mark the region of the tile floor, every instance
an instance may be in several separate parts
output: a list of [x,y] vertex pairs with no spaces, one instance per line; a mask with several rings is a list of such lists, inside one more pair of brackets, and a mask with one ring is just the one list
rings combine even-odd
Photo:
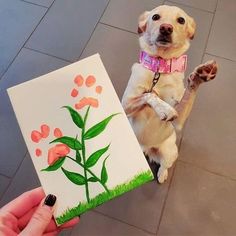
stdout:
[[195,18],[198,28],[189,53],[189,73],[198,63],[214,58],[220,65],[218,77],[214,82],[207,84],[200,89],[193,111],[184,131],[179,158],[176,165],[172,168],[170,177],[166,183],[162,185],[152,182],[103,205],[83,215],[80,224],[72,230],[64,231],[61,235],[97,236],[104,235],[114,236],[133,235],[188,236],[192,235],[221,236],[231,236],[236,235],[236,129],[236,106],[232,103],[236,97],[235,93],[236,83],[235,77],[236,71],[236,34],[234,29],[236,21],[236,2],[232,0],[175,0],[171,1],[155,0],[93,0],[0,0],[0,159],[0,207],[23,192],[40,185],[34,170],[6,92],[7,88],[64,66],[79,59],[99,52],[120,98],[129,78],[131,65],[137,60],[139,50],[136,31],[138,15],[145,10],[151,9],[161,4],[178,5]]

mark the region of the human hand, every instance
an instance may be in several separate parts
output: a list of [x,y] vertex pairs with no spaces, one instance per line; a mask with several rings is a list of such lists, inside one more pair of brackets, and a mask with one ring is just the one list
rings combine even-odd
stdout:
[[55,204],[56,198],[54,195],[48,195],[45,199],[45,195],[41,186],[40,187],[27,192],[26,192],[15,199],[0,209],[0,235],[7,236],[14,236],[18,235],[25,236],[31,235],[38,236],[44,235],[45,236],[50,236],[57,235],[62,229],[72,227],[79,222],[79,216],[58,227],[55,223],[53,216],[53,205]]

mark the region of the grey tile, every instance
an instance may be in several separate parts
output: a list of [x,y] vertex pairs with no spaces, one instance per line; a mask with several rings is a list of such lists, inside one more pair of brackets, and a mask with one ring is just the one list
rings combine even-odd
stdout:
[[23,1],[39,5],[47,7],[50,7],[51,5],[54,1],[55,0],[21,0]]
[[236,229],[235,221],[236,213],[236,207],[235,203],[236,195],[236,182],[220,176],[212,174],[201,169],[179,162],[177,165],[166,203],[166,206],[160,226],[158,236],[195,236],[208,236],[212,235],[217,236],[223,236],[221,235],[230,236],[235,235]]
[[35,28],[40,20],[46,12],[46,8],[26,3],[22,1],[18,1],[0,0],[0,30],[1,34],[0,41],[0,50],[1,54],[0,59],[0,77],[9,65],[24,44],[27,39]]
[[118,95],[121,99],[131,73],[131,68],[133,63],[137,62],[139,50],[138,41],[137,35],[130,33],[108,26],[99,23],[82,55],[82,58],[86,57],[95,53],[100,53],[101,57],[110,77]]
[[0,131],[1,135],[0,140],[0,150],[2,154],[0,157],[0,173],[5,175],[11,177],[13,176],[15,172],[23,158],[26,152],[26,147],[23,139],[13,111],[8,97],[6,91],[0,91],[0,111],[1,109],[0,118]]
[[4,176],[0,175],[0,200],[3,193],[4,193],[7,187],[10,182],[10,178],[8,178]]
[[213,16],[213,13],[206,12],[179,4],[166,1],[164,3],[167,5],[174,5],[181,8],[182,9],[188,14],[195,19],[196,24],[197,26],[195,34],[194,39],[190,42],[191,44],[190,48],[187,53],[188,55],[188,67],[186,72],[186,76],[191,73],[196,66],[200,63],[207,43],[208,36],[210,29]]
[[98,0],[94,1],[82,0],[56,0],[45,17],[35,31],[27,43],[27,47],[31,48],[65,59],[73,61],[79,58],[82,51],[90,37],[106,6],[109,0]]
[[134,236],[150,236],[150,234],[136,228],[107,217],[104,216],[98,213],[92,212],[92,211],[83,215],[82,215],[81,219],[78,225],[73,230],[71,235],[74,236],[80,235],[81,236]]
[[126,223],[147,231],[154,234],[156,233],[158,223],[160,219],[163,206],[167,193],[168,189],[173,173],[174,167],[172,167],[169,172],[168,181],[161,185],[154,181],[153,181],[142,186],[125,194],[106,203],[96,208],[95,211],[100,212],[106,215],[119,220]]
[[209,53],[219,56],[221,56],[236,61],[236,31],[234,30],[236,18],[236,5],[234,0],[219,0],[211,32],[208,42],[206,51]]
[[[0,156],[0,173],[8,176],[12,176],[15,172],[19,164],[22,160],[26,152],[26,147],[19,128],[8,96],[6,90],[8,88],[15,85],[34,78],[59,68],[64,66],[68,64],[67,62],[39,53],[26,49],[22,49],[16,59],[7,72],[0,81],[0,134],[1,132],[0,141],[0,153],[5,154]],[[29,113],[28,116],[30,117],[33,115]]]
[[217,4],[217,0],[207,0],[209,1],[203,0],[196,0],[198,1],[194,0],[174,0],[170,1],[173,2],[183,4],[188,6],[197,8],[207,11],[214,12],[216,8]]
[[0,201],[0,207],[1,207],[18,196],[26,191],[27,191],[40,186],[40,183],[38,178],[34,167],[30,157],[29,155],[26,155],[21,165],[13,179],[9,187],[5,193]]
[[151,10],[159,5],[163,4],[163,0],[128,0],[130,1],[122,0],[111,0],[101,20],[101,22],[120,28],[131,31],[135,33],[137,32],[138,24],[138,18],[143,12],[147,10]]
[[73,228],[68,228],[70,229],[66,229],[62,231],[57,235],[61,236],[70,236],[72,232]]
[[230,177],[236,179],[236,174],[235,170],[236,162],[235,156],[236,150],[235,142],[236,144],[236,125],[235,121],[236,111],[235,100],[236,96],[235,92],[236,82],[234,78],[236,71],[236,62],[231,61],[215,57],[205,56],[204,61],[211,59],[215,59],[219,65],[219,73],[215,80],[206,84],[202,85],[199,89],[197,98],[185,130],[184,136],[181,148],[180,158],[185,161],[192,163],[201,167]]

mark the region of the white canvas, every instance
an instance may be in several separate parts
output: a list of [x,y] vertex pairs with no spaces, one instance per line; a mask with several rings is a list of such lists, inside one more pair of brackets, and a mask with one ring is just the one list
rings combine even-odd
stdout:
[[[57,203],[54,215],[58,225],[79,214],[152,179],[152,174],[136,138],[131,128],[111,82],[107,74],[99,55],[97,54],[85,59],[40,77],[13,87],[8,90],[9,95],[20,127],[39,178],[46,194],[50,193],[57,196]],[[85,114],[90,107],[84,131],[84,146],[82,139],[83,121]],[[72,138],[70,143],[62,138],[66,136]],[[103,121],[89,133],[88,129]],[[100,150],[87,162],[91,154],[96,152]],[[73,122],[72,116],[76,117],[77,124]],[[78,114],[82,119],[82,124],[80,119],[74,114]],[[47,167],[47,171],[41,171]],[[107,117],[111,119],[104,121]],[[50,142],[57,139],[55,143]],[[76,152],[80,154],[76,156]]]

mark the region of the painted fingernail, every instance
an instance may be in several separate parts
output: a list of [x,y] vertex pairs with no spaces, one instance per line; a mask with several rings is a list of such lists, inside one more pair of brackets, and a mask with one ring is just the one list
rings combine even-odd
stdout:
[[54,206],[54,205],[56,201],[56,196],[51,194],[47,195],[47,197],[45,199],[44,204],[51,207]]

